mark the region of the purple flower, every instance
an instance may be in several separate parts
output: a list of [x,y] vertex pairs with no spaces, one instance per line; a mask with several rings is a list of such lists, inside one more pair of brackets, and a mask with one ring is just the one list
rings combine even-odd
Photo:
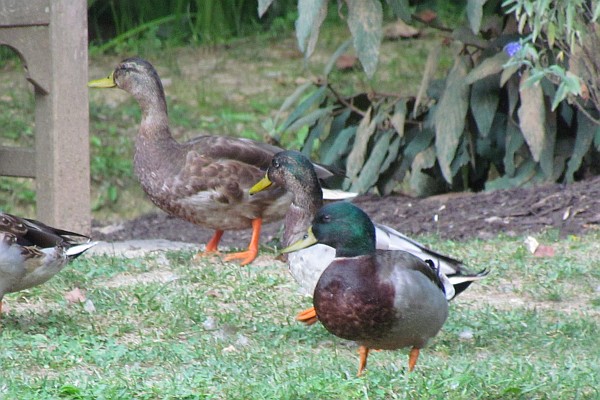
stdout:
[[505,53],[509,55],[509,57],[513,57],[516,53],[520,51],[522,48],[521,44],[518,42],[509,42],[504,48]]

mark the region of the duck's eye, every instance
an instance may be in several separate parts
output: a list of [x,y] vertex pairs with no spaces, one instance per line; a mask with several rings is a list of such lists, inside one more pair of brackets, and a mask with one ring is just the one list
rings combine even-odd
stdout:
[[276,169],[280,167],[280,165],[279,161],[275,160],[273,160],[272,163],[272,167]]
[[322,217],[322,221],[327,223],[331,221],[331,216],[329,215],[323,215]]

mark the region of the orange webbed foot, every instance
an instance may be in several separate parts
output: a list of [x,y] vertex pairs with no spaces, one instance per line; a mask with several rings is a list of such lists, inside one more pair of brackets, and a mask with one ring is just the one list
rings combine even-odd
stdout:
[[297,314],[296,319],[306,325],[312,325],[318,321],[318,319],[315,308],[311,307],[305,310],[304,310]]
[[413,347],[410,352],[409,359],[409,372],[411,372],[414,370],[418,357],[419,357],[420,349]]
[[218,252],[218,245],[222,236],[224,231],[220,230],[216,230],[213,236],[210,240],[205,247],[205,251],[199,252],[194,256],[193,260],[198,261],[203,258],[221,254]]
[[241,259],[240,265],[244,266],[252,262],[258,256],[259,244],[260,233],[262,224],[262,218],[257,218],[252,221],[252,234],[250,243],[247,250],[242,252],[234,253],[228,255],[223,259],[226,261]]
[[241,260],[240,265],[243,266],[248,264],[255,260],[258,254],[258,249],[254,250],[249,248],[248,250],[229,254],[223,258],[224,261]]
[[359,367],[357,375],[357,377],[360,377],[365,369],[367,364],[367,360],[369,352],[369,348],[361,345],[359,348],[359,357],[360,355],[359,362]]

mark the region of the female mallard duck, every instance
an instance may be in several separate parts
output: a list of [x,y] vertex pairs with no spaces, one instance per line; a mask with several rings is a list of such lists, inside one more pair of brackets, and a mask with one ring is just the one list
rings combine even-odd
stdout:
[[90,237],[50,227],[40,222],[28,219],[20,218],[10,214],[0,212],[0,313],[2,308],[2,299],[5,293],[12,293],[43,284],[59,272],[69,262],[97,243],[90,241]]
[[[283,236],[283,247],[287,246],[303,237],[317,212],[323,204],[322,190],[311,163],[303,154],[296,151],[284,151],[275,155],[266,173],[265,177],[250,189],[250,194],[260,192],[274,183],[288,191],[293,196],[291,205],[285,217],[285,226]],[[438,265],[441,272],[447,276],[454,287],[446,293],[449,300],[467,288],[472,282],[486,276],[488,272],[484,270],[478,273],[472,273],[459,261],[431,250],[386,225],[375,224],[376,234],[376,248],[383,250],[401,250],[406,251],[424,260],[431,259]],[[291,274],[307,293],[311,295],[321,274],[335,257],[335,251],[330,246],[317,245],[288,255],[288,263]],[[308,324],[316,322],[314,307],[299,313],[298,319]]]
[[305,237],[282,251],[289,252],[305,248],[318,243],[335,248],[335,257],[322,274],[314,290],[313,302],[319,320],[329,332],[342,338],[358,342],[360,346],[360,359],[358,372],[360,376],[366,365],[369,349],[395,349],[410,347],[409,370],[413,370],[421,349],[439,332],[448,315],[448,304],[444,290],[453,288],[432,262],[426,262],[408,252],[376,250],[375,227],[365,212],[348,202],[337,202],[322,207],[317,213]]
[[[198,225],[215,230],[214,236],[206,245],[206,252],[217,252],[219,242],[224,231],[252,228],[252,237],[247,251],[227,255],[226,260],[240,259],[243,266],[257,258],[261,225],[284,217],[292,197],[281,188],[276,188],[272,193],[249,197],[248,190],[264,173],[274,154],[282,150],[277,147],[241,138],[209,136],[200,136],[184,143],[177,142],[172,136],[168,124],[167,107],[164,91],[158,74],[150,63],[140,58],[130,58],[121,62],[109,77],[89,82],[87,86],[98,88],[120,88],[130,93],[138,102],[142,111],[142,119],[135,143],[134,170],[144,190],[154,204],[168,213]],[[321,179],[332,175],[329,171],[319,167],[319,172]]]

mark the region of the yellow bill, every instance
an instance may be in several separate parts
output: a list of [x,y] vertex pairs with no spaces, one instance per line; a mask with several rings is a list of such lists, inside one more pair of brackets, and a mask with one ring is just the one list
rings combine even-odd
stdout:
[[87,85],[92,88],[111,88],[116,87],[116,84],[113,77],[113,73],[111,73],[107,78],[103,78],[95,80],[89,81]]
[[304,238],[299,240],[287,247],[281,250],[281,253],[288,253],[300,250],[311,246],[318,243],[318,241],[314,235],[311,227],[310,226]]
[[271,186],[272,184],[267,175],[265,175],[262,179],[250,188],[249,193],[252,195],[261,191]]

